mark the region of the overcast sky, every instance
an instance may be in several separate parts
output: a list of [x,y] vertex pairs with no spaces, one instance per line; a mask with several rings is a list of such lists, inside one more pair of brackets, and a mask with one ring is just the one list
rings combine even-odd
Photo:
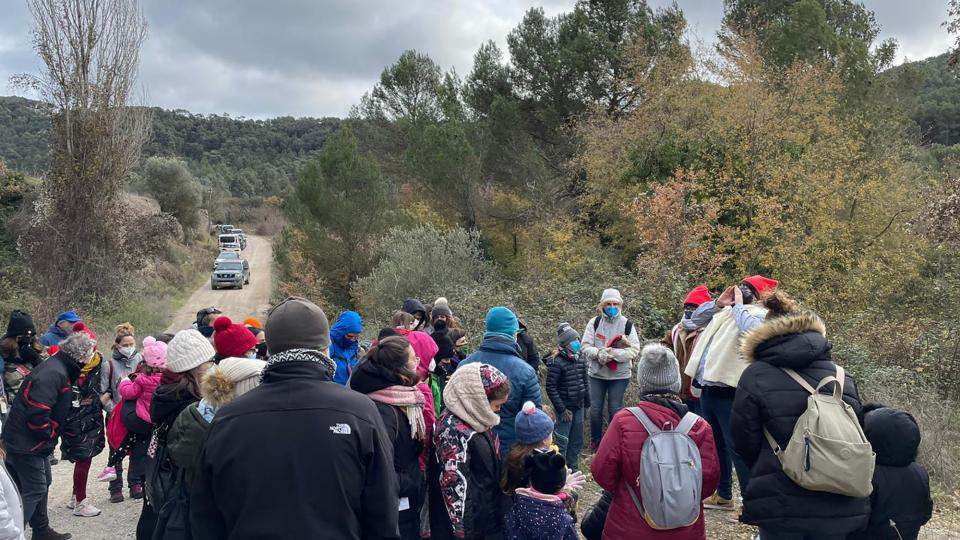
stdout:
[[[344,116],[374,84],[383,68],[394,61],[405,48],[429,53],[444,69],[453,67],[463,77],[470,71],[473,53],[484,40],[494,39],[505,49],[505,37],[530,6],[543,6],[549,15],[570,10],[574,0],[310,0],[142,0],[150,28],[141,59],[141,81],[148,104],[167,108],[261,118],[281,115],[304,116]],[[866,0],[882,28],[881,38],[893,37],[900,43],[899,58],[920,59],[946,51],[953,40],[940,25],[945,18],[946,0]],[[30,43],[31,19],[23,0],[0,0],[4,4],[0,21],[0,94],[24,94],[7,83],[13,74],[40,70]],[[679,0],[693,35],[708,42],[713,40],[722,16],[722,0]],[[648,0],[652,6],[670,5],[668,0]]]

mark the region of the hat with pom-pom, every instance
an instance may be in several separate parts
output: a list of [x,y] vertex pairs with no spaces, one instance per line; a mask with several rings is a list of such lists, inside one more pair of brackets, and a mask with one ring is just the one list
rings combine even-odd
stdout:
[[143,341],[143,354],[144,362],[150,367],[160,369],[166,369],[166,364],[167,344],[157,340],[151,336],[147,336]]
[[515,430],[517,441],[522,444],[535,444],[543,441],[554,431],[554,422],[545,412],[537,408],[533,402],[528,401],[523,404],[522,410],[515,416]]
[[567,469],[565,459],[554,451],[540,452],[535,451],[532,455],[524,456],[524,467],[527,472],[532,488],[543,494],[554,495],[560,492],[565,485],[567,477]]
[[240,324],[235,324],[228,316],[221,316],[213,321],[214,332],[213,336],[214,346],[217,353],[224,357],[242,357],[257,345],[256,339],[250,331],[244,326]]
[[81,321],[77,321],[72,327],[74,332],[82,332],[87,334],[94,342],[94,350],[96,350],[97,337],[95,333]]

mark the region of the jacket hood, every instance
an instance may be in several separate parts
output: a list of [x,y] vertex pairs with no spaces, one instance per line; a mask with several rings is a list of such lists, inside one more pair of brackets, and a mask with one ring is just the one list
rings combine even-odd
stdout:
[[369,394],[376,391],[402,384],[398,375],[383,366],[375,364],[369,361],[365,361],[357,366],[350,379],[349,385],[352,390],[364,394]]
[[346,335],[352,333],[361,333],[363,329],[362,320],[359,314],[353,311],[348,310],[343,312],[337,319],[335,323],[330,330],[330,337],[338,346],[345,349],[358,344],[344,338]]
[[420,360],[417,370],[422,380],[425,379],[429,371],[429,364],[435,357],[439,349],[439,347],[432,337],[424,332],[415,331],[410,333],[405,337],[411,344],[417,356]]
[[521,350],[519,345],[516,341],[501,336],[491,335],[484,338],[478,350],[495,353],[511,355],[522,359]]
[[419,313],[425,317],[426,313],[425,306],[418,300],[414,298],[408,298],[403,302],[401,310],[412,315]]
[[826,331],[824,323],[815,313],[807,311],[769,319],[746,334],[741,343],[740,350],[743,357],[747,362],[761,361],[780,367],[803,369],[816,360],[830,360],[832,345],[826,338]]
[[676,414],[681,420],[689,410],[688,406],[678,399],[677,400],[669,399],[664,395],[654,394],[640,396],[639,401],[644,402],[652,403],[668,409]]
[[181,392],[177,391],[176,384],[162,384],[154,391],[150,406],[151,416],[155,424],[166,422],[172,422],[180,412],[190,404],[199,401],[200,398],[185,391]]
[[871,444],[876,455],[876,461],[878,465],[901,467],[907,466],[916,460],[921,439],[920,429],[914,417],[905,411],[878,405],[866,405],[864,409],[864,433]]

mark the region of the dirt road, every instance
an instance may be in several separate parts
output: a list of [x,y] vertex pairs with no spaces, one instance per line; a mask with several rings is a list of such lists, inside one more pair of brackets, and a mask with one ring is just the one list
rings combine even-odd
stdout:
[[257,236],[248,236],[248,244],[242,255],[249,261],[251,272],[251,283],[242,289],[229,289],[211,290],[209,279],[201,288],[197,289],[175,314],[168,331],[173,332],[189,327],[195,321],[196,313],[201,308],[213,306],[218,308],[237,323],[249,317],[263,318],[267,310],[271,291],[272,247],[269,239]]
[[[136,525],[143,501],[130,499],[128,491],[124,489],[125,502],[110,504],[107,484],[95,482],[95,478],[106,466],[107,454],[106,450],[94,459],[87,487],[88,498],[102,511],[101,515],[91,518],[74,517],[66,505],[71,499],[73,464],[63,460],[53,467],[53,483],[50,490],[48,506],[51,526],[59,531],[72,533],[74,540],[118,540],[135,538]],[[168,331],[173,332],[189,327],[194,322],[196,311],[203,307],[216,306],[237,322],[254,315],[263,318],[267,309],[271,291],[272,247],[269,239],[250,235],[244,255],[251,265],[251,283],[240,290],[211,290],[209,280],[191,295],[184,305],[175,315]]]

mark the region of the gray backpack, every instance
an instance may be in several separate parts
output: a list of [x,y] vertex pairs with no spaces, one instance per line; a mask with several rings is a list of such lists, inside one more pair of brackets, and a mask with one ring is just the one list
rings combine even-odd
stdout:
[[689,432],[700,417],[695,414],[688,412],[674,429],[669,423],[662,429],[658,428],[640,407],[629,407],[629,411],[639,420],[649,435],[641,450],[640,474],[636,481],[640,491],[640,499],[629,482],[625,482],[627,489],[635,505],[649,526],[657,530],[667,530],[690,526],[696,522],[701,513],[702,467],[700,451],[697,445],[689,436]]

